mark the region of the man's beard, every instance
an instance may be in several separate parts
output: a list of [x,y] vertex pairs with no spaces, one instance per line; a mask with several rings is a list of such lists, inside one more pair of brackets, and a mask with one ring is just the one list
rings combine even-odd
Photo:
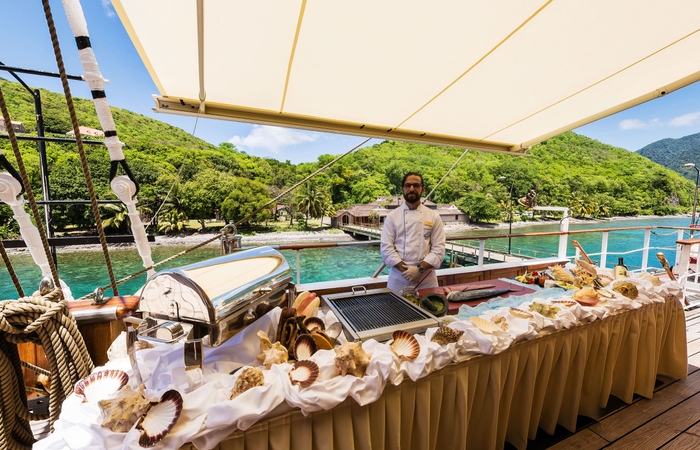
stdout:
[[413,192],[408,192],[410,193],[406,193],[403,195],[406,202],[411,203],[415,203],[419,201],[420,197],[417,193]]

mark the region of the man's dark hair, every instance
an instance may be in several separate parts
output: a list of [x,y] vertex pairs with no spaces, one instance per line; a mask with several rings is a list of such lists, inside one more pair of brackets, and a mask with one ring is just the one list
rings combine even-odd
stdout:
[[423,185],[423,178],[421,174],[417,172],[410,172],[404,175],[401,185],[402,188],[406,181],[406,179],[410,176],[418,176],[421,180],[421,185]]

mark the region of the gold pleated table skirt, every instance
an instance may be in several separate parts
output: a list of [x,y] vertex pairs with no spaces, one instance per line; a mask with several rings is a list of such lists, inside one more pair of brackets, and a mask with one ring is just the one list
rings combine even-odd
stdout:
[[635,394],[651,399],[657,374],[685,380],[687,373],[687,348],[684,311],[679,300],[670,299],[665,302],[646,305],[637,310],[623,311],[606,318],[516,344],[500,354],[474,357],[435,372],[416,382],[407,380],[398,386],[388,385],[379,400],[363,407],[350,398],[331,410],[312,413],[306,417],[297,411],[257,423],[245,431],[236,431],[216,447],[221,450],[246,449],[453,449],[501,449],[506,441],[520,449],[526,448],[528,438],[534,439],[538,426],[551,435],[558,424],[574,432],[578,415],[599,418],[611,394],[630,404]]

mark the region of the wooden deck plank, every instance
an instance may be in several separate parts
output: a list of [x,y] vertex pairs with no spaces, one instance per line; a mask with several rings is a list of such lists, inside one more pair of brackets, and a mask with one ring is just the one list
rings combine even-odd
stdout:
[[697,340],[692,342],[688,343],[687,348],[688,355],[690,356],[700,352],[700,340]]
[[700,331],[688,331],[686,335],[687,339],[687,342],[691,342],[695,340],[700,339]]
[[636,429],[631,433],[614,442],[607,448],[612,449],[635,449],[658,448],[670,441],[680,434],[685,430],[700,420],[700,395],[695,395],[672,408],[640,427]]
[[700,425],[697,424],[692,427],[681,434],[663,447],[664,450],[694,450],[700,448]]
[[603,448],[610,443],[589,429],[584,429],[551,447],[547,450],[567,450],[571,449],[580,450],[597,450]]
[[611,442],[616,440],[646,423],[652,420],[657,416],[669,410],[682,401],[700,392],[700,371],[695,370],[685,381],[678,381],[656,392],[652,399],[642,399],[596,423],[589,427],[592,431]]

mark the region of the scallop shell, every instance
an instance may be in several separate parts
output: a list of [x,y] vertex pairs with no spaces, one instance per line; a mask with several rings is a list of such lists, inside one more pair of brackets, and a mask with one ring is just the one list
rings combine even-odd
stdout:
[[328,336],[324,330],[314,329],[310,335],[316,343],[317,349],[321,350],[332,350],[334,346],[333,343],[333,339]]
[[298,336],[294,345],[294,354],[297,361],[305,360],[310,358],[317,350],[317,346],[314,338],[309,335],[302,335]]
[[516,317],[529,319],[535,317],[530,312],[517,308],[511,307],[510,309],[509,307],[509,312]]
[[456,343],[465,331],[457,330],[453,329],[447,326],[445,326],[438,328],[431,338],[431,342],[436,342],[442,345],[446,345],[450,343]]
[[392,335],[393,341],[390,345],[391,350],[401,359],[413,360],[416,359],[420,352],[420,346],[416,338],[408,332],[401,330],[397,330]]
[[304,360],[295,362],[294,368],[288,373],[288,375],[292,385],[298,384],[302,388],[308,388],[315,382],[319,374],[319,368],[317,364],[310,360]]
[[553,300],[552,303],[555,304],[563,305],[567,307],[572,307],[576,305],[577,304],[575,301],[571,300]]
[[98,401],[98,404],[101,411],[101,426],[107,428],[114,432],[127,433],[139,419],[147,412],[152,403],[142,395],[145,387],[142,383],[137,391],[132,390],[130,386],[126,385],[115,397]]
[[232,392],[231,399],[254,387],[261,386],[264,384],[264,376],[262,370],[257,367],[247,367],[242,370],[235,383]]
[[303,323],[306,327],[310,333],[313,329],[319,329],[323,331],[325,331],[325,324],[322,319],[321,319],[317,317],[310,317],[306,319],[305,319]]
[[181,394],[176,390],[169,390],[163,394],[159,402],[153,403],[151,407],[148,411],[139,421],[136,425],[137,429],[142,431],[139,441],[140,447],[152,447],[163,439],[172,429],[176,424],[181,414],[183,406],[183,400]]
[[494,323],[477,316],[470,317],[470,322],[479,329],[482,333],[486,334],[490,334],[501,329]]
[[95,402],[106,398],[119,390],[128,383],[129,377],[124,371],[112,369],[96,372],[84,378],[77,383],[74,390],[75,394],[83,398],[83,402]]

